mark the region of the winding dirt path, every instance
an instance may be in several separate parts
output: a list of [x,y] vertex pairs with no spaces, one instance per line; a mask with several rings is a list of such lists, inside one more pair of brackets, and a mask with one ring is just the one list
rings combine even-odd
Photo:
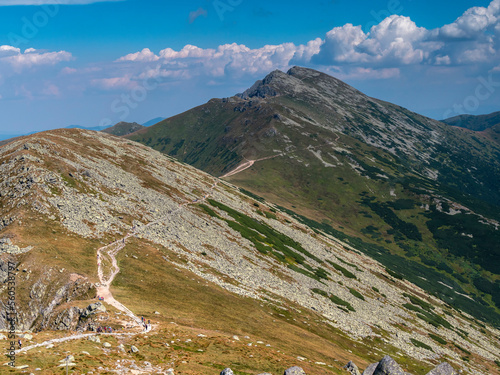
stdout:
[[[99,286],[97,288],[97,295],[104,298],[104,302],[113,306],[124,313],[134,321],[136,325],[142,327],[143,325],[140,318],[135,315],[130,309],[114,298],[110,290],[110,286],[116,276],[120,271],[116,258],[116,255],[125,247],[127,238],[138,236],[140,230],[164,221],[184,207],[206,201],[220,181],[216,180],[210,187],[210,192],[206,194],[201,198],[179,204],[179,207],[171,211],[166,215],[139,228],[134,228],[122,238],[114,242],[97,249],[96,254],[98,269]],[[15,351],[17,353],[26,352],[31,349],[72,340],[83,339],[93,336],[99,335],[108,336],[132,336],[140,334],[144,334],[152,330],[153,326],[149,325],[147,329],[141,332],[92,333],[70,335],[66,337],[48,340],[44,342],[28,346]],[[111,265],[108,270],[109,274],[105,271],[104,260],[111,262]]]
[[[232,176],[241,172],[251,167],[257,162],[270,159],[281,156],[284,156],[296,151],[298,150],[293,150],[295,151],[284,152],[271,156],[259,159],[253,160],[249,160],[245,158],[247,161],[237,166],[236,168],[222,176],[219,178],[224,178]],[[325,144],[311,147],[313,148],[311,149],[318,148],[330,145],[331,147],[332,143],[331,142],[328,142]],[[340,134],[338,133],[337,132],[335,142],[337,142],[340,138]],[[306,150],[310,148],[308,147],[303,149]]]

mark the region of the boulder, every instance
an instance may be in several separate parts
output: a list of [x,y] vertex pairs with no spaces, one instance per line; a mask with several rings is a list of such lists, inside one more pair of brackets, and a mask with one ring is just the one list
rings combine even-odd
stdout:
[[96,343],[100,343],[100,338],[97,336],[90,336],[89,335],[88,340]]
[[132,353],[138,353],[139,351],[139,349],[133,345],[132,345],[130,349]]
[[454,370],[452,366],[448,363],[444,362],[440,364],[437,367],[430,371],[427,375],[458,375],[458,372]]
[[378,361],[377,363],[373,363],[368,366],[364,371],[362,374],[363,375],[373,375],[373,374],[379,363]]
[[286,370],[285,369],[284,375],[306,375],[305,371],[300,367],[296,366],[294,366],[290,368]]
[[225,369],[221,371],[220,375],[234,375],[233,371],[229,368],[225,368]]
[[345,369],[353,375],[361,375],[358,368],[354,363],[355,362],[349,361],[344,368]]
[[110,343],[106,342],[104,342],[103,345],[103,347],[108,348],[110,348],[112,345]]
[[70,355],[59,361],[61,363],[66,363],[66,362],[70,363],[75,361],[75,359],[73,355]]
[[100,302],[95,302],[97,303],[90,304],[86,309],[85,308],[81,314],[81,318],[87,318],[92,315],[101,312],[106,312],[106,309],[104,305]]
[[375,364],[370,365],[363,373],[363,375],[405,375],[405,373],[402,369],[397,363],[396,361],[389,356],[385,356],[379,363],[374,366]]

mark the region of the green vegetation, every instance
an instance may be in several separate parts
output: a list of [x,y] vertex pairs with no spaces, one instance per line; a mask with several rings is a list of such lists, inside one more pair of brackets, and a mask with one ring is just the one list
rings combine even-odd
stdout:
[[349,311],[353,311],[354,312],[355,310],[349,302],[345,301],[338,297],[332,294],[330,294],[320,289],[315,288],[311,290],[317,294],[321,295],[324,297],[329,299],[335,304],[346,307]]
[[342,259],[338,257],[337,258],[338,260],[343,263],[356,269],[357,271],[362,272],[363,272],[359,267],[354,264],[353,264]]
[[[240,191],[246,195],[254,199],[263,203],[265,202],[265,199],[249,191],[242,188],[239,188]],[[258,203],[257,206],[258,208]],[[255,206],[255,203],[254,204]]]
[[61,177],[67,186],[72,188],[77,189],[78,186],[76,180],[68,175],[64,174],[61,174]]
[[387,268],[385,268],[386,272],[393,277],[397,279],[402,280],[404,279],[404,276],[398,273]]
[[419,306],[426,310],[429,310],[434,309],[434,306],[433,306],[427,302],[424,301],[419,298],[414,296],[407,293],[403,293],[403,296],[409,298],[411,303]]
[[271,219],[277,220],[277,216],[273,213],[272,212],[264,211],[264,214],[266,218]]
[[455,346],[455,347],[463,352],[468,355],[471,355],[471,352],[462,347],[455,343],[452,344]]
[[417,313],[417,317],[438,328],[441,326],[450,329],[452,328],[451,324],[448,321],[441,317],[432,313],[427,312],[422,312],[424,313],[420,314]]
[[329,260],[326,260],[327,264],[328,263],[337,270],[341,272],[345,277],[353,279],[357,279],[355,275],[354,274],[343,267]]
[[[350,236],[334,228],[326,222],[320,223],[298,214],[283,207],[279,207],[284,211],[306,225],[331,235],[339,239],[348,243],[355,248],[367,255],[380,262],[387,268],[401,275],[406,279],[430,293],[456,309],[463,310],[478,319],[485,320],[497,327],[500,327],[500,315],[491,307],[482,305],[460,294],[467,294],[463,289],[456,281],[444,274],[432,268],[396,254],[393,254],[386,248],[377,244],[370,244],[357,237]],[[453,289],[443,286],[440,282],[450,285]]]
[[353,288],[349,288],[350,293],[356,297],[364,301],[365,299],[363,295]]
[[435,341],[443,345],[447,345],[447,341],[442,338],[441,337],[431,333],[429,333],[429,337]]
[[369,196],[362,194],[364,196],[360,203],[370,208],[374,212],[382,218],[386,223],[409,239],[417,241],[422,241],[422,236],[416,225],[412,223],[406,222],[398,217],[390,207],[389,204],[377,202],[375,197]]
[[199,204],[199,208],[200,206],[209,216],[214,217],[219,217],[216,212],[209,207],[204,204]]
[[418,340],[411,338],[410,339],[410,340],[416,348],[417,347],[423,348],[430,351],[433,351],[432,347]]
[[409,298],[412,304],[405,304],[402,306],[409,310],[417,312],[417,317],[434,326],[438,328],[442,326],[448,329],[452,329],[451,324],[447,320],[431,311],[434,307],[428,303],[418,298],[405,293],[404,294],[405,297]]
[[[440,247],[449,251],[457,257],[462,257],[468,260],[472,263],[480,265],[484,269],[494,273],[498,273],[498,260],[500,256],[500,231],[496,230],[494,226],[481,223],[479,216],[462,213],[451,216],[437,210],[433,205],[430,212],[425,215],[428,219],[427,226],[436,241]],[[495,289],[487,286],[487,290],[494,293],[497,306],[500,304],[500,283]],[[478,285],[484,285],[487,283],[478,281]],[[488,252],[483,250],[488,248]]]
[[271,254],[286,265],[291,269],[302,274],[319,281],[328,278],[328,272],[321,268],[315,269],[306,263],[306,257],[313,259],[319,263],[323,263],[320,259],[316,257],[303,248],[300,244],[284,234],[277,231],[266,224],[258,221],[246,215],[212,199],[207,200],[212,206],[222,210],[229,214],[235,221],[222,218],[214,211],[205,205],[200,204],[200,207],[211,216],[218,217],[222,220],[226,221],[230,228],[238,232],[245,238],[254,244],[257,250],[263,254]]

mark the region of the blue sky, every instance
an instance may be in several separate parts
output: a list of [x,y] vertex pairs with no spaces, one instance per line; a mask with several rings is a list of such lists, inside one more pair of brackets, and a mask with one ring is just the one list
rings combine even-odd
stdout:
[[438,119],[462,113],[481,114],[500,110],[500,0],[460,0],[452,2],[421,0],[315,0],[307,1],[215,0],[173,1],[133,0],[111,1],[75,0],[0,0],[0,134],[18,134],[73,125],[98,126],[124,121],[144,122],[158,116],[168,117],[205,102],[213,97],[226,97],[242,91],[274,69],[286,70],[293,65],[307,66],[336,76],[369,95],[398,104],[425,115]]

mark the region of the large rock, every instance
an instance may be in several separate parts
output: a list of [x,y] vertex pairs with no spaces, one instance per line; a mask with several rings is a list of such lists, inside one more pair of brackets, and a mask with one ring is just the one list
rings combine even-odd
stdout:
[[92,315],[101,312],[106,312],[106,309],[104,305],[100,302],[96,302],[96,303],[91,304],[81,313],[81,317],[83,318],[87,318]]
[[133,345],[132,345],[130,349],[132,353],[138,353],[139,351],[139,349]]
[[70,355],[59,361],[61,363],[66,363],[66,362],[70,363],[75,361],[75,359],[73,355]]
[[73,307],[64,310],[57,314],[53,321],[49,326],[50,329],[57,330],[65,330],[74,329],[81,315],[81,310],[77,307]]
[[344,368],[345,369],[351,373],[351,375],[360,375],[360,373],[358,367],[353,363],[355,362],[349,361]]
[[97,336],[90,336],[89,335],[88,340],[96,343],[100,343],[101,342],[99,337]]
[[306,375],[305,371],[300,367],[296,366],[294,366],[290,368],[286,370],[285,369],[284,375]]
[[229,368],[226,368],[222,371],[221,371],[220,375],[234,375],[233,371]]
[[362,375],[405,375],[405,373],[399,365],[389,356],[385,356],[379,363],[369,365]]
[[428,373],[427,375],[458,375],[458,371],[457,373],[450,364],[446,362],[444,362],[439,365]]
[[373,374],[375,370],[379,364],[379,362],[375,363],[373,363],[368,366],[364,371],[362,374],[363,375],[373,375]]

